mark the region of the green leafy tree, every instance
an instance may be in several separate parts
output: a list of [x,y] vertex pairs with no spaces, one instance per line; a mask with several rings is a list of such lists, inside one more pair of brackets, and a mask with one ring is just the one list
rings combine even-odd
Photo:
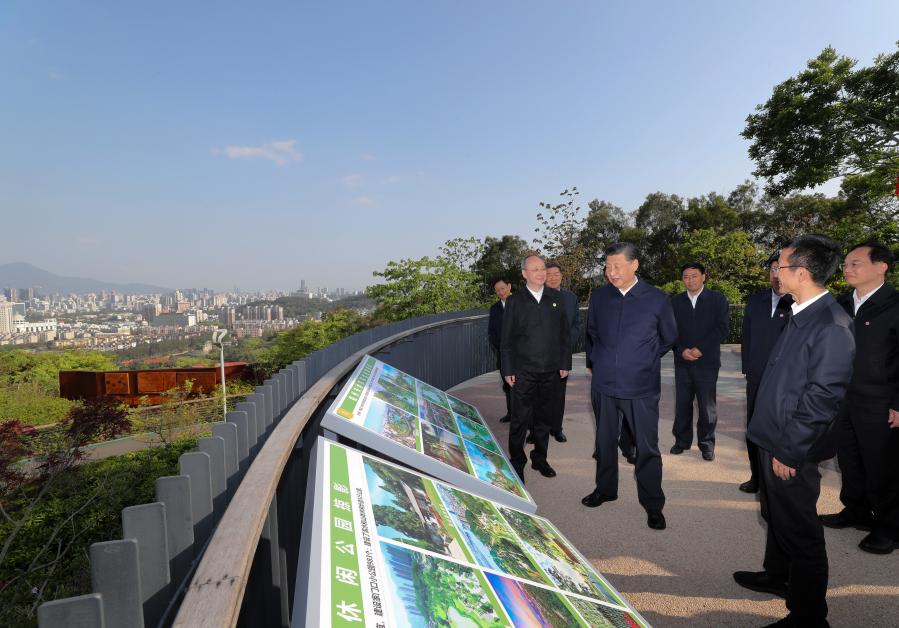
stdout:
[[537,215],[538,225],[535,229],[534,244],[538,253],[559,263],[565,276],[568,287],[582,299],[588,295],[591,285],[591,271],[595,266],[595,260],[591,258],[585,243],[582,238],[586,220],[581,214],[581,208],[576,204],[579,193],[576,187],[561,191],[562,201],[557,203],[539,202],[541,210]]
[[827,47],[815,58],[809,61],[805,70],[777,85],[767,102],[756,107],[757,112],[748,116],[742,136],[752,142],[748,153],[757,165],[754,175],[767,179],[769,192],[779,195],[819,185],[839,176],[847,177],[844,182],[861,183],[870,196],[890,196],[899,165],[899,52],[879,55],[871,66],[856,68],[857,61],[839,54],[831,47]]
[[278,334],[272,347],[265,351],[260,352],[259,359],[262,369],[266,372],[271,373],[333,342],[372,326],[371,319],[354,310],[337,309],[324,315],[321,321],[310,320]]
[[[722,282],[722,290],[732,302],[740,302],[753,291],[765,285],[767,278],[764,268],[765,254],[753,243],[745,232],[737,231],[721,234],[716,233],[713,229],[701,229],[687,234],[682,242],[671,248],[678,261],[678,270],[682,264],[690,262],[701,262],[706,268],[709,281]],[[736,288],[736,295],[730,287]]]
[[660,192],[656,192],[648,195],[634,214],[634,229],[628,237],[640,250],[640,275],[656,283],[662,283],[674,276],[679,267],[676,253],[672,249],[672,245],[679,243],[683,239],[684,225],[684,200],[676,195],[671,195]]
[[518,236],[510,235],[504,235],[499,238],[487,236],[484,241],[483,252],[472,268],[480,281],[482,294],[489,299],[492,295],[493,287],[492,282],[497,278],[504,278],[517,288],[523,285],[523,279],[521,275],[520,266],[521,261],[530,249],[526,241]]
[[383,271],[374,271],[374,276],[384,278],[385,282],[368,287],[365,292],[378,303],[373,317],[388,321],[395,321],[435,313],[469,309],[482,305],[477,274],[470,271],[462,269],[452,261],[441,257],[433,258],[427,256],[417,260],[404,258],[398,262],[391,261]]
[[611,203],[595,199],[588,203],[588,213],[582,230],[579,236],[580,242],[588,261],[587,274],[594,277],[602,272],[600,266],[604,250],[610,245],[623,239],[622,234],[629,228],[629,220],[627,214],[619,207]]

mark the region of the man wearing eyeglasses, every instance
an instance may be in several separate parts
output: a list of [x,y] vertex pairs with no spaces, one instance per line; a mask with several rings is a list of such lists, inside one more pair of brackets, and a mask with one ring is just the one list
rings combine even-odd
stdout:
[[[767,260],[771,288],[752,295],[746,301],[742,325],[741,352],[742,371],[746,379],[746,411],[747,429],[751,420],[760,383],[772,349],[788,320],[793,299],[782,287],[778,275],[778,264],[779,252],[775,252]],[[748,493],[757,493],[759,484],[758,455],[756,445],[747,436],[746,441],[751,473],[750,479],[740,485],[739,490]]]
[[791,316],[773,349],[761,381],[748,436],[758,447],[762,515],[768,525],[762,572],[737,571],[732,576],[743,587],[784,597],[790,615],[769,626],[828,626],[826,595],[828,579],[828,565],[823,528],[816,511],[821,478],[817,463],[834,455],[834,445],[830,432],[851,378],[855,345],[850,318],[824,286],[836,270],[840,260],[839,245],[829,238],[809,235],[797,238],[780,252],[777,271],[782,287],[794,297]]
[[863,551],[876,554],[888,554],[899,547],[899,293],[884,280],[894,260],[891,250],[875,241],[855,245],[846,256],[843,268],[845,280],[855,290],[840,299],[840,303],[854,320],[853,327],[857,348],[852,379],[838,422],[838,458],[842,480],[841,501],[845,506],[839,513],[821,515],[821,523],[832,528],[852,527],[872,530],[858,545]]

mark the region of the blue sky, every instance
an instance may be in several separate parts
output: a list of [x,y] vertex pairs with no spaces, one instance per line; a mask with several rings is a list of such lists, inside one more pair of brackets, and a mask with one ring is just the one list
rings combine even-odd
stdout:
[[532,235],[539,203],[575,184],[583,204],[597,197],[633,211],[654,190],[690,196],[716,191],[725,194],[752,174],[745,141],[739,137],[746,115],[828,44],[867,65],[876,54],[896,50],[899,3],[892,1],[633,2],[424,1],[412,2],[51,2],[33,0],[0,4],[0,233],[0,262],[27,261],[57,273],[184,287],[295,289],[303,277],[313,286],[363,288],[387,261],[436,253],[440,244],[456,236]]

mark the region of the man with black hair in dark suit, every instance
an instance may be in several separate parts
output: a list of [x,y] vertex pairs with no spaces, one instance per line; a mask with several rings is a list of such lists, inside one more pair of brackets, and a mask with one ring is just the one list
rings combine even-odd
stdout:
[[[501,368],[501,342],[503,317],[506,300],[511,293],[511,284],[504,278],[496,278],[493,283],[494,291],[499,300],[489,308],[488,331],[488,340],[496,355],[497,370]],[[501,377],[503,391],[506,403],[506,413],[498,420],[502,423],[509,422],[511,417],[511,386]]]
[[[577,296],[571,291],[561,287],[563,277],[560,264],[554,261],[546,263],[546,286],[560,291],[564,302],[566,319],[569,327],[569,338],[572,353],[580,335],[579,305]],[[550,429],[551,435],[559,442],[568,442],[562,427],[563,422],[568,378],[562,378],[557,393],[555,412]]]
[[691,448],[693,439],[693,409],[695,398],[698,408],[697,433],[697,444],[705,461],[714,460],[715,428],[717,420],[716,397],[716,386],[721,363],[720,346],[726,339],[729,327],[729,307],[726,297],[721,293],[704,287],[707,269],[699,262],[689,262],[681,267],[681,274],[686,290],[670,299],[678,329],[678,340],[673,348],[675,371],[675,414],[672,432],[676,442],[669,452],[678,455]]
[[840,303],[854,320],[853,327],[856,344],[856,355],[853,374],[838,423],[838,457],[842,481],[841,500],[844,505],[843,511],[819,517],[825,526],[836,528],[853,527],[872,530],[858,545],[862,550],[876,554],[888,554],[899,547],[899,292],[884,281],[894,260],[891,250],[876,242],[866,242],[852,247],[844,259],[843,270],[846,281],[855,291],[840,298]]
[[824,286],[840,264],[840,246],[824,236],[807,235],[795,239],[780,251],[777,270],[783,289],[795,297],[788,322],[773,349],[761,381],[748,436],[758,447],[762,515],[768,527],[762,572],[737,571],[732,576],[742,587],[785,597],[789,615],[768,627],[828,627],[826,595],[828,580],[828,563],[823,528],[815,510],[820,491],[819,462],[835,455],[831,429],[851,378],[855,346],[851,319]]
[[[779,250],[768,257],[767,264],[771,288],[751,295],[746,301],[742,324],[741,355],[742,371],[746,379],[746,403],[747,431],[753,412],[756,398],[764,370],[772,349],[789,318],[793,297],[782,289],[778,275],[778,266]],[[757,493],[759,489],[758,456],[756,445],[747,437],[746,442],[751,474],[749,479],[738,487],[745,493]]]
[[524,448],[526,431],[531,428],[535,446],[530,455],[533,468],[546,477],[553,477],[557,474],[547,461],[550,424],[553,414],[555,394],[560,378],[567,377],[571,369],[571,354],[564,303],[560,292],[545,286],[546,276],[545,262],[539,255],[531,254],[522,260],[522,274],[526,282],[523,288],[509,296],[506,302],[501,334],[501,374],[512,389],[512,415],[509,438],[510,462],[523,481],[526,458]]
[[587,507],[595,507],[617,499],[618,487],[617,447],[623,422],[628,425],[632,438],[628,444],[636,447],[635,474],[639,502],[646,512],[648,527],[659,531],[667,526],[663,512],[665,497],[662,487],[662,460],[658,445],[658,409],[661,392],[661,358],[677,341],[677,327],[669,298],[660,290],[638,278],[639,259],[636,246],[623,242],[611,245],[605,251],[606,276],[609,283],[592,291],[587,318],[587,366],[591,373],[591,396],[596,426],[594,456],[596,463],[595,489],[580,501]]

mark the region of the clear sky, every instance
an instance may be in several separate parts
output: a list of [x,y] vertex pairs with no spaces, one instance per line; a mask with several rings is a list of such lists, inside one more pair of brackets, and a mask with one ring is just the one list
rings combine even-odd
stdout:
[[5,0],[0,13],[0,262],[26,261],[56,273],[184,287],[296,289],[302,277],[312,286],[363,288],[388,261],[437,253],[439,245],[452,237],[514,234],[531,239],[540,200],[555,200],[562,188],[578,186],[583,204],[596,197],[633,211],[654,190],[689,196],[715,191],[725,194],[752,174],[745,141],[739,137],[746,115],[828,44],[867,65],[877,53],[894,51],[899,34],[899,2],[888,0],[581,2],[482,1],[154,2]]

